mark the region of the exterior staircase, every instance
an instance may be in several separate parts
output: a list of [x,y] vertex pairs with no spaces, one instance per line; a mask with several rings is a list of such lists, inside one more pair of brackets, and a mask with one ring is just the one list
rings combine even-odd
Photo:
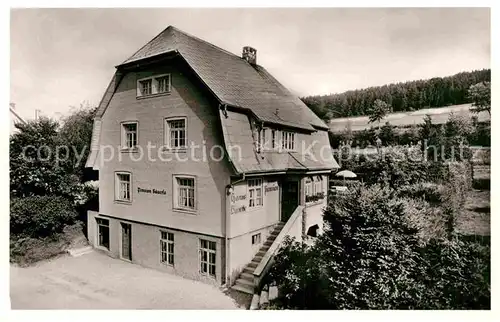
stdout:
[[245,266],[236,282],[232,287],[232,289],[249,294],[254,294],[254,288],[255,286],[253,273],[274,241],[277,237],[283,228],[285,224],[284,222],[279,222],[275,227],[263,245],[256,254],[250,263]]

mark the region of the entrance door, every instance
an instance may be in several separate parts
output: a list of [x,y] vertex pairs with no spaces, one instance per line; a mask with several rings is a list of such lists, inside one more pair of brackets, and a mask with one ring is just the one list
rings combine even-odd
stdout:
[[131,247],[131,224],[121,223],[122,231],[121,256],[123,259],[132,260]]
[[293,213],[299,204],[299,196],[298,181],[284,181],[282,184],[282,189],[281,200],[282,204],[281,219],[282,222],[286,222]]

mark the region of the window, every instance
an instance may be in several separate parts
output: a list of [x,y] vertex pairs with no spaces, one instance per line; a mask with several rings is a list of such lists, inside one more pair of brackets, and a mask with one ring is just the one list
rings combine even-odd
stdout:
[[174,177],[174,185],[175,183],[174,192],[174,200],[175,208],[189,210],[196,210],[195,182],[195,179],[191,177],[182,177]]
[[262,179],[249,179],[248,182],[249,204],[249,208],[261,206],[263,205],[262,183]]
[[171,79],[170,74],[161,75],[150,77],[140,79],[137,83],[137,96],[142,97],[157,94],[169,93],[171,90]]
[[173,267],[174,263],[174,234],[170,232],[162,231],[161,232],[160,241],[161,257],[160,262],[163,264],[172,265]]
[[200,273],[215,277],[216,273],[216,242],[200,239]]
[[307,177],[305,180],[305,190],[306,196],[311,196],[313,193],[312,181],[310,177]]
[[291,132],[283,131],[282,134],[282,140],[281,142],[282,146],[281,146],[283,150],[295,150],[295,133]]
[[136,122],[124,122],[126,123],[122,123],[122,131],[121,142],[122,148],[127,149],[132,149],[136,147],[137,145],[137,133],[138,123]]
[[141,96],[151,95],[152,93],[152,79],[146,79],[148,80],[144,80],[140,81],[140,90]]
[[318,194],[323,192],[322,185],[323,184],[322,180],[322,176],[315,176],[314,179],[314,188],[313,192],[314,194]]
[[276,132],[276,130],[272,130],[271,133],[272,138],[271,139],[271,147],[273,150],[277,148],[276,135],[277,130]]
[[323,177],[319,175],[319,176],[310,177],[306,177],[305,180],[305,199],[307,203],[312,202],[316,202],[323,199],[324,198],[323,183]]
[[252,235],[252,245],[260,244],[261,242],[261,235],[259,232],[258,234]]
[[130,202],[131,198],[131,173],[119,172],[115,174],[115,199],[121,201],[125,201]]
[[170,75],[166,75],[166,76],[156,78],[157,86],[157,93],[165,93],[170,92]]
[[100,218],[96,218],[97,225],[98,229],[98,246],[104,247],[109,250],[109,239],[110,241],[109,234],[109,220]]
[[186,118],[177,118],[173,119],[166,119],[166,135],[165,142],[169,149],[184,149],[187,147],[186,140]]

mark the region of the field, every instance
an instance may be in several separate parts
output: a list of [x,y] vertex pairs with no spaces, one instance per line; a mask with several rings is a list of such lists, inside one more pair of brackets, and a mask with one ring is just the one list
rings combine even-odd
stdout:
[[[461,105],[456,105],[447,107],[424,109],[411,112],[393,113],[389,114],[381,123],[389,122],[393,126],[403,127],[422,123],[425,116],[430,115],[434,124],[441,124],[446,123],[450,113],[454,113],[458,115],[473,116],[472,112],[470,112],[471,104],[465,104]],[[370,128],[372,126],[378,126],[378,124],[370,123],[368,116],[364,116],[360,117],[342,118],[337,118],[330,120],[329,124],[331,132],[342,132],[350,125],[352,131],[359,131]],[[486,112],[482,112],[477,115],[480,122],[490,120],[490,115]]]

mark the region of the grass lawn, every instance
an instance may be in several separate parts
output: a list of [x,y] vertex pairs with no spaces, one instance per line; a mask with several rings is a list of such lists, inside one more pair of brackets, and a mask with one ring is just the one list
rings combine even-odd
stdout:
[[20,237],[13,235],[10,236],[10,262],[15,263],[21,267],[28,266],[36,262],[52,258],[66,253],[69,248],[76,248],[88,245],[86,238],[83,234],[82,225],[78,223],[76,224],[65,228],[63,233],[51,237],[41,238]]
[[466,201],[465,208],[457,220],[457,228],[460,233],[467,235],[489,236],[491,232],[490,231],[490,191],[486,190],[471,190]]

